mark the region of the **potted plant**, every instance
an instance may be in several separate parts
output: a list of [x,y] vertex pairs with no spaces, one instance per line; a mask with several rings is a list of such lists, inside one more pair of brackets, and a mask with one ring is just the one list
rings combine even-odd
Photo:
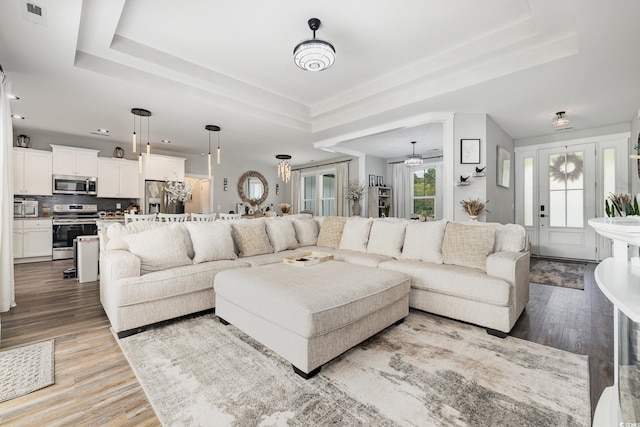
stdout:
[[479,198],[475,199],[464,200],[460,202],[463,208],[469,215],[472,220],[477,220],[478,216],[486,212],[490,212],[486,207],[489,201],[482,203]]
[[289,203],[281,203],[280,202],[279,207],[283,215],[287,215],[290,212],[291,206]]
[[359,216],[361,211],[360,203],[359,202],[364,194],[366,187],[364,183],[357,180],[349,180],[346,193],[346,198],[353,201],[352,208],[352,214],[355,216]]

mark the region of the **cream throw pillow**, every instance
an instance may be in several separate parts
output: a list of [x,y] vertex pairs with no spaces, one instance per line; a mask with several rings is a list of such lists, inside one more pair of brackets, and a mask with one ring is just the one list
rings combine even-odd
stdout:
[[345,217],[338,217],[330,216],[322,219],[322,224],[318,236],[317,245],[329,247],[336,249],[338,249],[343,231],[347,218]]
[[106,234],[108,239],[106,248],[109,250],[116,250],[120,249],[127,250],[128,248],[125,241],[121,238],[125,236],[149,230],[168,226],[169,224],[152,221],[135,221],[125,225],[118,223],[110,224],[106,231]]
[[367,245],[371,227],[373,220],[370,218],[365,218],[351,217],[346,221],[340,241],[339,248],[341,250],[349,250],[364,253],[367,251]]
[[275,252],[279,252],[290,249],[294,249],[298,247],[298,242],[296,238],[296,232],[292,220],[283,220],[275,219],[270,221],[266,221],[266,228],[270,243]]
[[376,254],[392,257],[397,259],[401,257],[401,252],[405,238],[405,230],[408,224],[404,221],[400,221],[374,220],[371,229],[366,252]]
[[223,222],[187,222],[186,227],[190,235],[195,253],[193,259],[194,264],[210,261],[223,260],[232,260],[237,258],[234,248],[234,243],[231,234],[231,226]]
[[486,259],[492,252],[495,236],[496,227],[467,225],[453,222],[449,222],[446,226],[442,248],[443,259],[445,264],[451,264],[479,269],[486,272]]
[[446,220],[421,222],[413,221],[406,226],[404,245],[402,250],[401,259],[426,261],[438,264],[443,264],[442,247],[443,239],[447,222]]
[[169,226],[128,235],[123,237],[128,247],[130,252],[137,256],[141,261],[141,273],[143,274],[155,271],[165,270],[169,268],[193,264],[187,253],[187,248],[184,242],[181,231],[176,228],[170,227]]
[[318,228],[314,219],[294,219],[292,223],[294,227],[296,236],[299,246],[315,246],[318,241]]
[[251,219],[231,223],[233,239],[239,251],[239,257],[245,257],[270,253],[274,252],[273,248],[270,243],[266,230],[265,221],[262,219]]

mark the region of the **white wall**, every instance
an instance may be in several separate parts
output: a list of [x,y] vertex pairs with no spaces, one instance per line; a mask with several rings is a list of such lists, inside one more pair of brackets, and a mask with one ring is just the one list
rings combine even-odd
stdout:
[[[492,178],[487,174],[487,178],[469,178],[471,184],[467,186],[456,186],[456,182],[460,179],[460,175],[466,177],[474,174],[476,166],[482,167],[487,165],[486,146],[487,123],[486,114],[474,113],[456,113],[454,121],[454,136],[453,159],[445,160],[453,163],[455,181],[450,183],[445,181],[444,186],[454,186],[453,196],[454,202],[453,218],[447,218],[459,221],[469,220],[469,216],[458,203],[463,200],[474,199],[479,199],[483,202],[487,200],[486,180]],[[460,139],[480,139],[480,164],[461,164],[461,150]],[[479,218],[484,221],[484,216]]]
[[[476,180],[484,179],[486,182],[486,197],[490,202],[488,206],[490,213],[487,213],[486,218],[487,222],[511,223],[515,223],[515,162],[514,143],[513,139],[500,128],[491,117],[487,116],[486,121],[486,163],[482,164],[487,166],[485,170],[486,174],[486,178],[472,178]],[[503,147],[511,154],[511,161],[509,182],[510,184],[509,188],[502,187],[497,185],[497,146]]]

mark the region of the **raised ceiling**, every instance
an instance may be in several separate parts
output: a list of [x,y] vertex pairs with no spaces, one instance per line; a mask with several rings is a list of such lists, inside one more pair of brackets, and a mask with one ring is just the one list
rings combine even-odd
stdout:
[[[99,128],[109,128],[112,141],[128,142],[132,124],[131,107],[151,109],[152,142],[171,139],[170,151],[201,153],[206,140],[205,124],[219,124],[225,145],[266,160],[276,153],[292,153],[295,163],[326,159],[336,155],[312,148],[315,142],[338,141],[332,151],[394,157],[408,153],[409,141],[387,146],[377,137],[376,142],[341,141],[341,135],[365,132],[383,123],[432,112],[486,112],[514,139],[555,133],[550,124],[556,110],[566,110],[576,130],[629,122],[640,104],[640,55],[635,45],[640,38],[640,27],[633,20],[640,12],[638,1],[462,0],[436,2],[420,0],[372,3],[366,0],[303,2],[296,0],[268,1],[156,0],[33,0],[46,14],[45,26],[23,19],[26,0],[8,0],[0,3],[0,61],[21,100],[13,104],[13,111],[28,118],[15,125],[19,131],[45,130],[102,139],[89,134]],[[333,67],[317,74],[297,69],[291,56],[294,45],[311,35],[306,21],[315,16],[323,22],[316,36],[333,42],[338,56]]]

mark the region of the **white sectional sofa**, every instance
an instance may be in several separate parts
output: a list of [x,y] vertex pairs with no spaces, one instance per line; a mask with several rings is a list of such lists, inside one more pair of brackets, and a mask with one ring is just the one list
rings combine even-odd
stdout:
[[312,217],[308,215],[293,215],[284,217],[205,223],[182,223],[174,224],[142,222],[111,226],[101,234],[100,271],[100,289],[101,301],[114,330],[120,337],[135,333],[145,326],[169,319],[213,309],[215,305],[214,283],[216,274],[224,270],[247,268],[281,262],[285,256],[315,250],[333,254],[335,260],[367,267],[406,273],[411,279],[409,307],[483,326],[493,335],[504,336],[511,330],[527,303],[529,296],[529,252],[525,231],[521,226],[473,222],[460,223],[444,221],[422,222],[405,220],[332,217]]

